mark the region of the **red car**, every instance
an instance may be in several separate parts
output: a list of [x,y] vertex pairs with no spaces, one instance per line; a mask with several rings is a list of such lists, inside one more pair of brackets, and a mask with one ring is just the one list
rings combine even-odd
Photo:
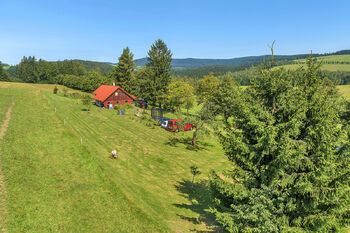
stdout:
[[181,124],[182,119],[172,119],[174,120],[170,120],[169,119],[168,124],[166,129],[169,131],[173,131],[177,132],[181,130],[187,131],[191,131],[193,130],[193,126],[190,124]]

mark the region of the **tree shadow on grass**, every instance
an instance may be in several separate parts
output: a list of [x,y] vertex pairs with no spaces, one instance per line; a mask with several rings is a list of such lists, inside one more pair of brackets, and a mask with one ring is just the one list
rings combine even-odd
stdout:
[[177,144],[181,144],[185,145],[187,150],[196,151],[200,151],[205,150],[209,147],[213,147],[213,145],[209,143],[200,141],[197,141],[196,146],[192,146],[192,138],[190,137],[184,137],[173,135],[175,136],[171,136],[168,141],[165,142],[165,145],[169,145],[175,147],[177,147]]
[[193,223],[193,224],[197,225],[205,223],[209,229],[208,231],[199,231],[195,229],[191,231],[200,232],[226,232],[222,227],[218,225],[213,214],[209,212],[209,205],[211,200],[209,190],[209,188],[205,182],[206,181],[195,182],[192,188],[192,182],[184,179],[175,186],[178,191],[181,192],[181,195],[190,201],[190,204],[186,203],[178,204],[174,204],[175,207],[187,209],[199,214],[199,218],[185,216],[183,215],[177,214],[180,218]]

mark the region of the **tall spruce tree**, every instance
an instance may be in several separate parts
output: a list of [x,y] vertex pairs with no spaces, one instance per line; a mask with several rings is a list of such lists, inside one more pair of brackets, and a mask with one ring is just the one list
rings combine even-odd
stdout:
[[171,76],[170,75],[172,68],[171,64],[172,60],[172,52],[168,49],[166,45],[162,40],[158,39],[151,47],[148,53],[148,61],[147,66],[151,72],[148,73],[148,81],[149,88],[146,89],[152,90],[151,91],[147,100],[151,105],[156,105],[161,106],[161,102],[163,102],[158,100],[166,93],[166,89],[171,80]]
[[119,85],[124,89],[129,92],[131,92],[133,88],[134,74],[135,66],[135,62],[133,59],[133,55],[128,47],[127,47],[125,48],[124,48],[122,53],[119,59],[118,65],[116,66],[112,72],[112,78],[116,81],[117,85]]
[[337,93],[336,87],[325,78],[318,75],[319,65],[310,56],[307,60],[307,68],[301,72],[299,77],[294,77],[288,72],[282,69],[263,69],[250,87],[237,96],[237,101],[232,101],[229,114],[225,111],[226,125],[220,133],[220,141],[227,157],[234,165],[234,169],[226,174],[229,178],[223,179],[213,171],[211,176],[210,184],[215,203],[212,209],[218,222],[231,232],[337,232],[345,229],[350,222],[350,157],[340,149],[348,143],[349,129],[343,124],[339,113],[342,108],[340,99]]

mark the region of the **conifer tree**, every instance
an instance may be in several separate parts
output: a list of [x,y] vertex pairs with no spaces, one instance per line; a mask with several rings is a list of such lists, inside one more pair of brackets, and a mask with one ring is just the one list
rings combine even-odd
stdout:
[[119,60],[118,64],[114,69],[112,73],[113,78],[116,82],[116,84],[121,86],[124,89],[129,92],[131,92],[133,88],[134,73],[133,73],[135,69],[135,62],[133,59],[133,55],[128,47],[126,47],[119,58]]
[[171,64],[172,60],[172,52],[168,49],[166,45],[162,40],[158,39],[151,47],[148,53],[148,62],[146,66],[150,69],[148,80],[148,84],[150,87],[151,93],[149,93],[149,98],[147,101],[151,103],[149,104],[161,106],[161,101],[158,101],[160,97],[164,96],[164,93],[166,93],[166,89],[171,80],[171,76],[170,75],[172,68]]
[[340,99],[335,86],[325,78],[318,75],[319,65],[311,57],[307,59],[307,68],[301,72],[299,77],[293,77],[283,69],[262,69],[259,76],[254,80],[252,86],[238,96],[238,101],[232,101],[231,114],[226,114],[226,127],[219,133],[222,146],[228,159],[234,163],[234,169],[227,175],[231,180],[222,178],[213,172],[211,176],[210,183],[215,202],[212,211],[215,215],[218,222],[231,232],[334,232],[344,230],[350,222],[350,161],[349,156],[339,149],[348,143],[349,130],[342,122],[339,112],[342,108]]

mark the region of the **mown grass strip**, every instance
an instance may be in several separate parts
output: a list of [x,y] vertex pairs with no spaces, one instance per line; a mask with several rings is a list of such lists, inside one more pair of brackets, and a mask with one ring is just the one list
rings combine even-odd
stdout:
[[146,214],[124,195],[105,165],[98,160],[85,146],[81,146],[73,132],[66,128],[41,96],[33,90],[24,88],[17,88],[14,92],[17,103],[13,110],[12,124],[1,145],[3,149],[3,166],[6,177],[6,184],[9,192],[7,198],[9,213],[7,219],[9,232],[123,232],[168,232],[168,228],[154,220],[151,215]]

